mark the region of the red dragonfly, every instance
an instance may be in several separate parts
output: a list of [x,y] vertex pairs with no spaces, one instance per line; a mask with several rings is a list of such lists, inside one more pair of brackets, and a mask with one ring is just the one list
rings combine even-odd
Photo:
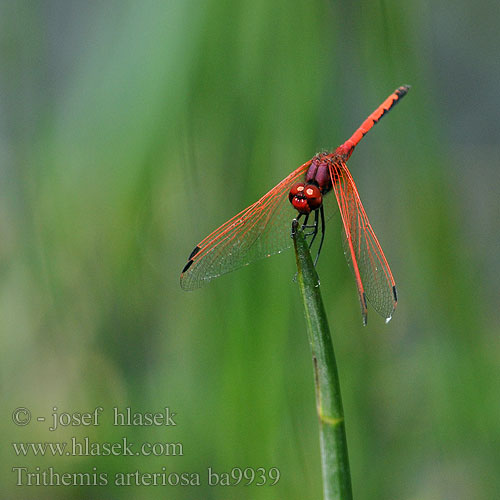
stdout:
[[[378,313],[389,321],[397,304],[397,293],[394,279],[386,259],[361,202],[356,186],[346,163],[356,146],[367,132],[407,93],[410,87],[406,85],[398,88],[368,117],[348,140],[331,153],[322,152],[300,166],[255,203],[236,215],[209,235],[193,249],[181,274],[180,282],[183,289],[192,290],[200,287],[214,278],[246,265],[258,259],[280,253],[291,246],[290,223],[294,215],[299,219],[305,217],[301,227],[310,231],[305,235],[310,238],[309,247],[313,242],[321,225],[321,237],[315,263],[319,256],[325,233],[325,207],[328,216],[333,208],[329,192],[334,191],[343,224],[343,240],[344,250],[348,263],[354,274],[359,295],[364,325],[367,321],[367,299]],[[310,214],[314,214],[314,223],[308,225]]]

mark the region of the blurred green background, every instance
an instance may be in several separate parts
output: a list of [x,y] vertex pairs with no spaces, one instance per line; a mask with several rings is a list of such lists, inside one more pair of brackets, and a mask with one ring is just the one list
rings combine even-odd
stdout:
[[[354,281],[342,254],[339,216],[331,219],[318,269],[333,335],[342,386],[355,499],[500,499],[499,187],[499,3],[447,2],[250,0],[80,2],[60,1],[2,1],[0,7],[0,181],[1,499],[163,498],[180,499],[321,499],[321,480],[311,361],[291,251],[244,268],[189,294],[179,288],[179,275],[193,246],[220,224],[251,203],[316,152],[342,144],[369,113],[400,84],[412,84],[412,91],[360,144],[348,164],[396,279],[401,302],[389,325],[371,309],[367,328],[362,327]],[[157,472],[200,472],[202,486],[51,487],[17,486],[14,467],[62,472]],[[183,457],[24,457],[15,455],[11,442],[58,442],[73,437],[100,442],[182,442]],[[282,476],[277,486],[208,487],[205,482],[208,466],[219,472],[246,467],[279,467]],[[112,407],[142,412],[175,411],[177,427],[113,427]],[[97,405],[105,409],[99,426],[47,429],[53,406],[61,412],[93,411]],[[11,413],[18,407],[29,408],[34,420],[24,428],[14,425]]]

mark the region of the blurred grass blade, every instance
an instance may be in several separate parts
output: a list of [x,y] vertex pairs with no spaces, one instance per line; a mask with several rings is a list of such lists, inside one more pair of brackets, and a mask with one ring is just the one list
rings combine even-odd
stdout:
[[312,352],[315,382],[317,412],[319,418],[321,455],[323,475],[324,500],[352,500],[351,482],[341,394],[334,352],[328,324],[320,292],[319,279],[312,261],[309,249],[298,221],[294,220],[292,226],[292,234],[295,249],[298,273],[298,282],[304,304],[308,335]]

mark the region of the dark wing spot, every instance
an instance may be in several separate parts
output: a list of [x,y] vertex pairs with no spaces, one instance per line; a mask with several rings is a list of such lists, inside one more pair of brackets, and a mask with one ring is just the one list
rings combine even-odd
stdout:
[[198,246],[196,246],[193,250],[188,258],[190,260],[202,249]]
[[363,305],[366,310],[367,308],[367,304],[366,295],[364,291],[363,294]]
[[182,271],[182,274],[186,272],[190,267],[193,263],[194,262],[191,258],[184,267]]
[[363,326],[366,326],[367,324],[367,305],[366,296],[365,292],[363,292],[362,297],[362,316]]
[[396,286],[393,286],[393,293],[395,302],[399,301],[398,300],[397,295]]

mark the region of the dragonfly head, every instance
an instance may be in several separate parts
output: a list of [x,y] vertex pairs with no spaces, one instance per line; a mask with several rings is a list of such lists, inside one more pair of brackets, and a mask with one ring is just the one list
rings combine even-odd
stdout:
[[289,199],[294,208],[301,214],[307,214],[319,208],[322,204],[322,195],[320,190],[316,185],[312,184],[296,183],[291,187],[289,194]]

